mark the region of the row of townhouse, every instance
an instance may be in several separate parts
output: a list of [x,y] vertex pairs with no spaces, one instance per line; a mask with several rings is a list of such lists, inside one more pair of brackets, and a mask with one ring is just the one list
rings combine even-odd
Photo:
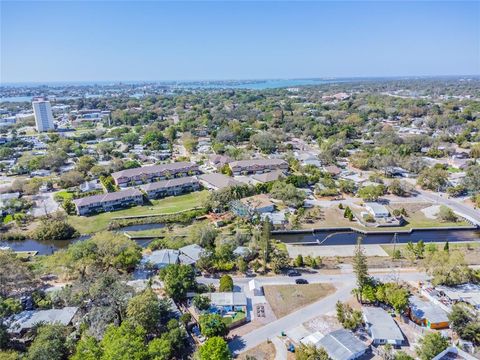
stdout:
[[164,180],[143,185],[139,188],[143,191],[135,188],[131,188],[115,192],[90,196],[74,200],[78,215],[87,215],[101,212],[112,211],[131,206],[139,205],[143,204],[143,192],[150,199],[160,198],[167,196],[174,196],[193,191],[200,190],[200,183],[196,178],[190,177],[184,177],[168,180]]
[[145,184],[163,180],[167,180],[171,178],[178,178],[188,176],[196,175],[200,173],[198,165],[194,163],[186,162],[175,162],[177,163],[172,163],[157,165],[147,166],[119,171],[111,174],[116,185],[123,188],[130,186]]
[[200,189],[200,182],[196,178],[190,177],[184,177],[182,178],[177,178],[169,180],[164,180],[156,182],[143,185],[140,187],[150,199],[166,197],[167,196],[174,196],[193,191],[196,191]]
[[282,170],[287,171],[289,167],[287,161],[280,159],[254,159],[252,160],[243,160],[230,162],[229,166],[232,171],[234,175],[259,174],[275,170]]
[[90,196],[73,200],[73,202],[76,208],[78,215],[85,215],[102,212],[112,211],[131,206],[143,204],[143,193],[137,189],[132,188],[126,190]]

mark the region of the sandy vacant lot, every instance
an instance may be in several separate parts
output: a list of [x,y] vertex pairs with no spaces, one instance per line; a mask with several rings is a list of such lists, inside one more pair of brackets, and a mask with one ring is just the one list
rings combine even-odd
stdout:
[[274,360],[275,358],[275,348],[273,344],[265,342],[255,347],[242,353],[238,356],[238,359],[243,360],[247,359],[247,356],[253,357],[258,360]]
[[305,284],[303,285],[280,285],[264,286],[265,296],[277,318],[279,318],[321,299],[333,293],[335,290],[334,286],[330,284]]

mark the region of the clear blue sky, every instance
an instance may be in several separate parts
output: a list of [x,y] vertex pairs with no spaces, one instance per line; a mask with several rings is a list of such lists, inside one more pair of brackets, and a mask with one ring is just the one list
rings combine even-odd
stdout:
[[380,76],[480,74],[480,2],[470,2],[359,2],[194,2],[86,1],[26,2],[1,0],[1,82],[20,82],[114,80],[177,80]]

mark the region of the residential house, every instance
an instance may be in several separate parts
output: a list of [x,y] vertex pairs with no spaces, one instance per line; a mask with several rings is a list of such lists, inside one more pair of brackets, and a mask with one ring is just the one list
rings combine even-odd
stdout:
[[[340,329],[335,331],[331,332],[324,336],[320,336],[308,337],[308,342],[317,347],[324,348],[332,360],[353,360],[358,358],[365,354],[368,348],[364,343],[354,336],[352,332],[344,329]],[[303,339],[301,343],[305,343]]]
[[73,200],[78,214],[81,215],[86,215],[101,212],[113,211],[130,206],[143,204],[143,194],[137,189],[132,189],[90,196]]
[[444,350],[434,357],[433,356],[432,360],[453,360],[451,359],[460,360],[477,360],[479,359],[462,350],[454,346],[451,346]]
[[175,163],[171,163],[158,165],[144,166],[144,167],[128,169],[112,173],[115,184],[121,187],[125,187],[135,185],[139,185],[171,178],[184,177],[188,175],[195,175],[199,173],[198,165],[187,162],[177,162]]
[[180,250],[164,249],[156,250],[147,255],[144,255],[141,261],[141,265],[146,266],[150,266],[158,270],[162,269],[166,266],[179,263],[180,254]]
[[231,202],[231,208],[234,213],[239,216],[248,218],[265,213],[270,213],[274,211],[275,207],[274,203],[270,199],[266,194],[259,194],[236,201]]
[[179,258],[181,263],[186,264],[188,264],[192,265],[196,263],[205,252],[205,250],[200,246],[196,244],[192,244],[179,248],[180,254]]
[[150,183],[140,186],[141,190],[145,192],[150,199],[160,198],[168,196],[174,196],[193,191],[196,191],[200,189],[200,183],[196,178],[192,177],[184,177],[180,178],[176,178],[169,180],[164,180]]
[[275,170],[273,171],[261,174],[256,174],[252,176],[252,179],[257,183],[267,183],[279,180],[280,179],[285,177],[285,172],[282,170]]
[[203,174],[197,177],[202,185],[208,189],[213,190],[218,190],[229,187],[243,185],[239,182],[230,177],[220,173],[209,173],[207,174]]
[[78,307],[65,307],[60,309],[37,310],[23,311],[20,313],[13,316],[9,323],[8,332],[13,335],[21,335],[30,330],[38,324],[61,324],[66,326],[71,324],[78,310]]
[[423,300],[417,296],[412,296],[409,300],[409,315],[412,321],[413,321],[419,325],[427,327],[433,329],[443,329],[449,327],[449,321],[447,312],[431,302]]
[[211,306],[221,313],[233,311],[242,311],[246,313],[247,305],[247,298],[243,292],[217,292],[206,294],[210,299]]
[[365,203],[365,206],[368,212],[375,218],[388,218],[390,214],[388,210],[385,206],[375,202],[368,202],[370,203]]
[[223,167],[225,165],[232,161],[232,160],[230,157],[222,155],[211,155],[209,158],[209,164],[217,169],[219,169]]
[[404,336],[393,318],[384,309],[377,307],[365,307],[361,310],[363,311],[363,316],[366,328],[373,341],[373,345],[392,344],[390,345],[401,346],[404,342]]
[[260,174],[266,172],[274,170],[281,170],[288,171],[289,166],[285,160],[279,159],[253,159],[251,160],[243,160],[230,162],[229,165],[234,175]]
[[79,186],[80,190],[83,192],[88,192],[102,189],[102,187],[101,183],[97,180],[93,180],[89,181],[86,181]]

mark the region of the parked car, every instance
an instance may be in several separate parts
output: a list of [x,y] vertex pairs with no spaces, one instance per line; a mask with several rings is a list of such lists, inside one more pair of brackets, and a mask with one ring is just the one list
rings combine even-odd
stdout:
[[296,279],[295,282],[297,284],[308,284],[308,281],[305,279],[304,279],[300,278],[302,279]]
[[299,276],[301,275],[300,272],[299,272],[296,270],[289,270],[288,272],[287,270],[287,275],[291,277]]

